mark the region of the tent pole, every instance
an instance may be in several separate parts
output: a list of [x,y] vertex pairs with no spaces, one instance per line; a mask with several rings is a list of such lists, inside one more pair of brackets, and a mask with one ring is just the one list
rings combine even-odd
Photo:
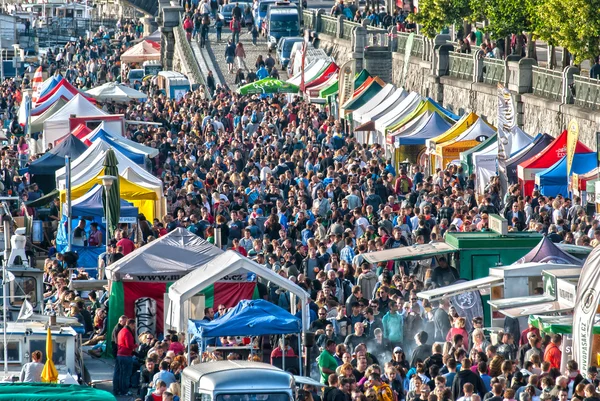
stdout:
[[189,330],[189,328],[186,333],[187,341],[187,348],[188,362],[188,366],[191,366],[192,361],[190,357],[191,347],[191,340]]
[[287,352],[286,346],[285,343],[285,335],[282,335],[282,336],[281,340],[283,344],[282,361],[282,368],[285,372],[285,355]]
[[302,333],[299,333],[298,336],[298,342],[299,362],[299,375],[302,376],[303,376],[303,358],[302,360],[303,353],[303,349],[301,343],[301,341]]

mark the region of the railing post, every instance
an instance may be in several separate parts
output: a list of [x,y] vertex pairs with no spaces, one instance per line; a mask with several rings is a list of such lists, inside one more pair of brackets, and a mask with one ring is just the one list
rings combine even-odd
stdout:
[[564,104],[574,104],[574,75],[579,75],[579,68],[572,66],[568,66],[563,70],[562,79],[562,89],[561,102]]
[[389,48],[391,52],[395,52],[397,48],[398,44],[398,40],[397,29],[396,25],[394,25],[388,28],[389,41],[388,39]]
[[315,31],[319,33],[322,32],[322,21],[321,17],[325,14],[325,11],[322,9],[320,9],[316,11],[315,22],[314,27]]
[[352,41],[351,43],[352,53],[352,58],[355,59],[355,71],[361,71],[364,67],[364,56],[365,48],[367,43],[366,39],[367,35],[367,29],[361,26],[358,26],[353,29]]
[[483,59],[484,55],[482,51],[481,50],[477,50],[473,55],[473,63],[474,67],[473,76],[473,82],[482,82],[483,80]]
[[436,45],[433,51],[432,66],[432,76],[439,77],[449,75],[449,53],[453,50],[453,46],[448,44],[443,44],[441,45]]
[[343,38],[343,26],[345,17],[341,14],[337,17],[337,24],[336,37],[339,38]]

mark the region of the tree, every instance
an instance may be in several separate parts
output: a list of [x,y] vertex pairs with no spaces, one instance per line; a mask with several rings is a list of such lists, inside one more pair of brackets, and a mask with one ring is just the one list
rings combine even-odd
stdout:
[[462,24],[462,21],[471,14],[469,0],[419,0],[419,13],[408,16],[410,20],[420,25],[421,31],[426,36],[433,39],[440,31],[449,26],[456,23]]

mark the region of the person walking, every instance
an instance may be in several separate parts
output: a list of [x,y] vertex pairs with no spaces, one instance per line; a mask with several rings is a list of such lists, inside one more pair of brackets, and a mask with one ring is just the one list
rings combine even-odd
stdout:
[[235,55],[239,69],[246,69],[245,61],[246,55],[242,42],[238,42],[236,46],[235,53]]
[[232,33],[232,39],[234,43],[238,43],[240,39],[241,25],[240,19],[235,16],[234,17],[230,23],[230,29]]
[[128,319],[125,327],[120,331],[119,331],[117,344],[118,348],[117,352],[117,356],[113,378],[113,394],[125,396],[130,396],[129,387],[130,385],[133,366],[133,353],[137,347],[134,334],[135,332],[135,319]]
[[208,36],[210,24],[210,19],[208,16],[204,16],[203,18],[201,30],[201,34],[200,47],[203,48],[205,47],[208,40]]
[[215,23],[216,36],[217,42],[220,42],[221,41],[222,33],[222,29],[224,24],[223,21],[217,13],[217,15]]
[[236,51],[236,46],[233,40],[234,39],[229,39],[228,43],[225,49],[225,57],[228,69],[229,74],[233,73],[235,55]]

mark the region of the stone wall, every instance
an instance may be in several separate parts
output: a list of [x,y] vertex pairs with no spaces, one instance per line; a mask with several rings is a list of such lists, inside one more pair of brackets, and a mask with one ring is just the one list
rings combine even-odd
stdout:
[[378,76],[386,83],[392,83],[392,70],[390,67],[392,64],[392,54],[387,47],[371,47],[365,49],[364,57],[365,67],[371,75]]
[[403,86],[408,91],[415,91],[420,93],[425,96],[429,96],[430,87],[428,78],[431,71],[430,64],[421,60],[416,57],[410,57],[406,80],[406,82],[402,82],[405,58],[403,54],[393,52],[392,57],[392,83],[398,86]]
[[337,65],[341,66],[352,58],[352,47],[350,41],[323,34],[319,34],[318,39],[315,46],[323,49],[326,53],[334,58],[337,64]]

